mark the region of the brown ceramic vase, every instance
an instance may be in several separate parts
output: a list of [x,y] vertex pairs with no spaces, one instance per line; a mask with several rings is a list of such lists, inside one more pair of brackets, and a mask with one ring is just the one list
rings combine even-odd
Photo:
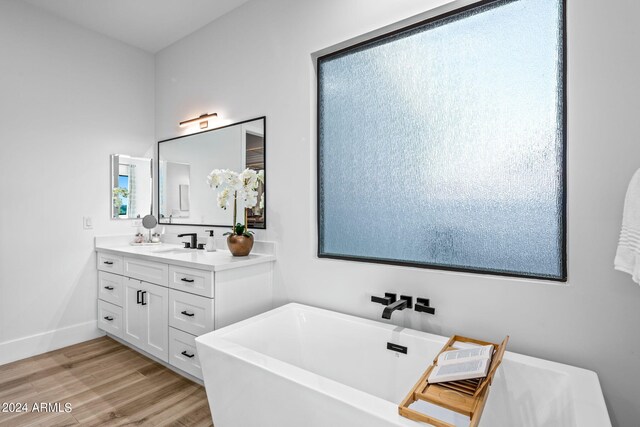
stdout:
[[248,237],[241,235],[229,235],[227,238],[227,244],[229,249],[233,256],[247,256],[251,251],[253,246],[254,240],[253,236]]

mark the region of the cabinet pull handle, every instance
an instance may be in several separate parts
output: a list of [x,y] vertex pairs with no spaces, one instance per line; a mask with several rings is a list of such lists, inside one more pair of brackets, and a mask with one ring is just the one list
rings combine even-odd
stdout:
[[112,321],[114,320],[113,317],[109,316],[105,316],[104,319],[108,321]]
[[181,314],[182,314],[189,317],[193,317],[195,315],[194,313],[190,313],[185,310],[186,311],[182,311]]
[[137,292],[137,304],[141,304],[141,292],[143,291],[139,290]]
[[146,291],[142,291],[141,298],[141,305],[145,306],[146,304],[147,306],[147,303],[145,299],[145,297],[147,293]]
[[104,289],[111,290],[109,291],[114,290],[114,287],[110,286],[104,286]]
[[186,350],[181,353],[181,354],[189,358],[192,358],[196,355],[194,354],[189,354]]
[[112,265],[115,263],[112,261],[104,261],[103,263],[107,265]]
[[189,283],[193,283],[194,281],[194,279],[182,278],[181,281]]

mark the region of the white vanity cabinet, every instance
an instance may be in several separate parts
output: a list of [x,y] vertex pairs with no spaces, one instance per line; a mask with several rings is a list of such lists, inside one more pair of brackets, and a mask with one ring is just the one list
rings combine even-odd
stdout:
[[123,246],[118,248],[101,248],[96,241],[98,278],[98,327],[108,333],[155,357],[193,376],[202,379],[200,364],[195,345],[195,337],[266,311],[272,309],[272,267],[275,257],[271,255],[255,255],[238,259],[222,253],[208,253],[201,251],[190,254],[196,262],[177,262],[169,256],[154,256],[142,249]]

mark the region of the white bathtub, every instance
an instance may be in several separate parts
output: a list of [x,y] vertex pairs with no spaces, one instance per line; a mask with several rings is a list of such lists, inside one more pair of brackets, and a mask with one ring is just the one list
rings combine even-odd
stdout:
[[[397,406],[424,371],[445,342],[447,338],[297,304],[288,305],[199,337],[196,342],[202,366],[207,394],[216,427],[330,427],[425,426],[398,415]],[[604,427],[611,426],[597,376],[594,372],[513,353],[507,352],[493,384],[480,426],[513,427]],[[438,414],[455,425],[468,425],[468,418],[444,410]],[[386,349],[387,341],[409,348],[406,356]]]

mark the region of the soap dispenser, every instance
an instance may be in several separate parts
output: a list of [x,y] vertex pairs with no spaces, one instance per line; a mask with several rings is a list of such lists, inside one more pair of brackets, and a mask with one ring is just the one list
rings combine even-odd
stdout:
[[216,251],[215,244],[214,235],[214,231],[213,229],[211,230],[206,230],[204,231],[209,232],[209,235],[206,240],[206,244],[205,247],[206,251],[211,252]]

